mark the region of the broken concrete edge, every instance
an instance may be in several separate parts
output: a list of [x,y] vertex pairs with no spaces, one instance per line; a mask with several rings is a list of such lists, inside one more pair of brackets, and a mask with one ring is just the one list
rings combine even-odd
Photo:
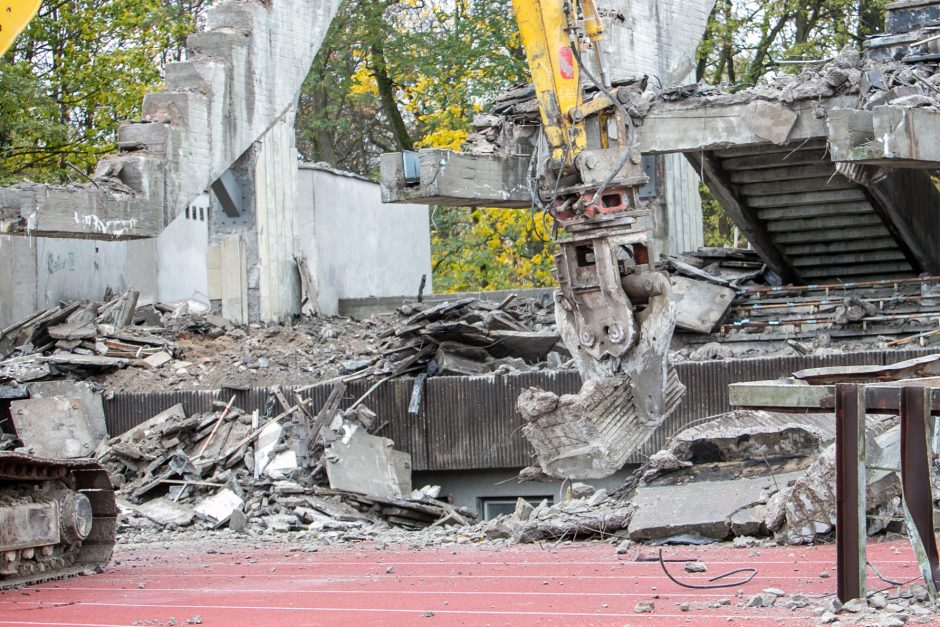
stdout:
[[913,108],[882,105],[869,110],[834,109],[827,120],[828,133],[834,161],[893,167],[913,167],[928,169],[940,168],[940,152],[931,138],[937,136],[940,119],[940,112]]

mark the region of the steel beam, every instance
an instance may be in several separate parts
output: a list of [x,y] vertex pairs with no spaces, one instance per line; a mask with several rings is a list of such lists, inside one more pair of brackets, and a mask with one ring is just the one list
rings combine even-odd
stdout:
[[856,384],[837,384],[836,389],[835,407],[836,415],[836,488],[837,592],[839,600],[843,603],[856,598],[864,598],[866,594],[866,561],[865,557],[867,533],[866,520],[865,412],[865,399],[864,388]]
[[934,419],[931,415],[933,390],[928,388],[904,387],[901,393],[901,477],[904,515],[910,539],[931,600],[935,602],[940,581],[940,563],[934,531],[932,490],[930,481],[931,469],[931,458],[930,443],[933,438]]

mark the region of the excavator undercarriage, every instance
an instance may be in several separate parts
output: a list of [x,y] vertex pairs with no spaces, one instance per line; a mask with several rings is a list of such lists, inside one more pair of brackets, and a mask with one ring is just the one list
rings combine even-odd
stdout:
[[87,459],[52,460],[10,452],[0,452],[0,590],[100,570],[108,563],[114,547],[117,513],[114,492],[107,473],[96,461]]

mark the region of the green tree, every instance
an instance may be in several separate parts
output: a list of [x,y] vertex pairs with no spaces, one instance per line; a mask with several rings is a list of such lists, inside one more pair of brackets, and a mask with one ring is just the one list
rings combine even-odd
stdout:
[[143,95],[159,86],[164,62],[181,58],[184,38],[191,30],[206,0],[46,0],[32,23],[0,62],[0,184],[25,179],[59,182],[86,176],[102,154],[112,151],[117,127],[123,120],[138,117]]
[[[487,101],[513,84],[528,81],[528,70],[509,0],[478,0],[414,1],[369,0],[345,4],[334,22],[302,91],[298,115],[298,148],[306,158],[374,177],[380,153],[426,147],[458,149],[466,138],[473,117],[486,108]],[[553,247],[540,216],[523,210],[436,207],[431,222],[435,291],[493,289],[550,284]]]
[[[887,0],[814,0],[810,2],[791,0],[772,2],[765,0],[717,0],[711,13],[704,39],[698,53],[697,78],[711,84],[730,83],[739,87],[753,85],[770,71],[781,70],[780,61],[795,60],[817,60],[827,57],[847,45],[859,46],[866,37],[881,30]],[[804,68],[798,65],[781,68],[790,71],[800,71]]]

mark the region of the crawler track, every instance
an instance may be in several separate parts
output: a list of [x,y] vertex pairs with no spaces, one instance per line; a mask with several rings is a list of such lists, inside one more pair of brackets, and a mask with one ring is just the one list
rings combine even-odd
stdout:
[[110,559],[115,544],[116,508],[114,492],[107,473],[96,461],[88,459],[62,460],[44,459],[16,453],[0,452],[0,513],[6,502],[16,499],[23,503],[24,495],[36,502],[44,502],[63,490],[77,492],[90,501],[93,520],[90,532],[84,540],[34,547],[11,546],[0,543],[0,559],[4,560],[3,565],[9,574],[0,574],[0,589],[30,585],[103,569]]

